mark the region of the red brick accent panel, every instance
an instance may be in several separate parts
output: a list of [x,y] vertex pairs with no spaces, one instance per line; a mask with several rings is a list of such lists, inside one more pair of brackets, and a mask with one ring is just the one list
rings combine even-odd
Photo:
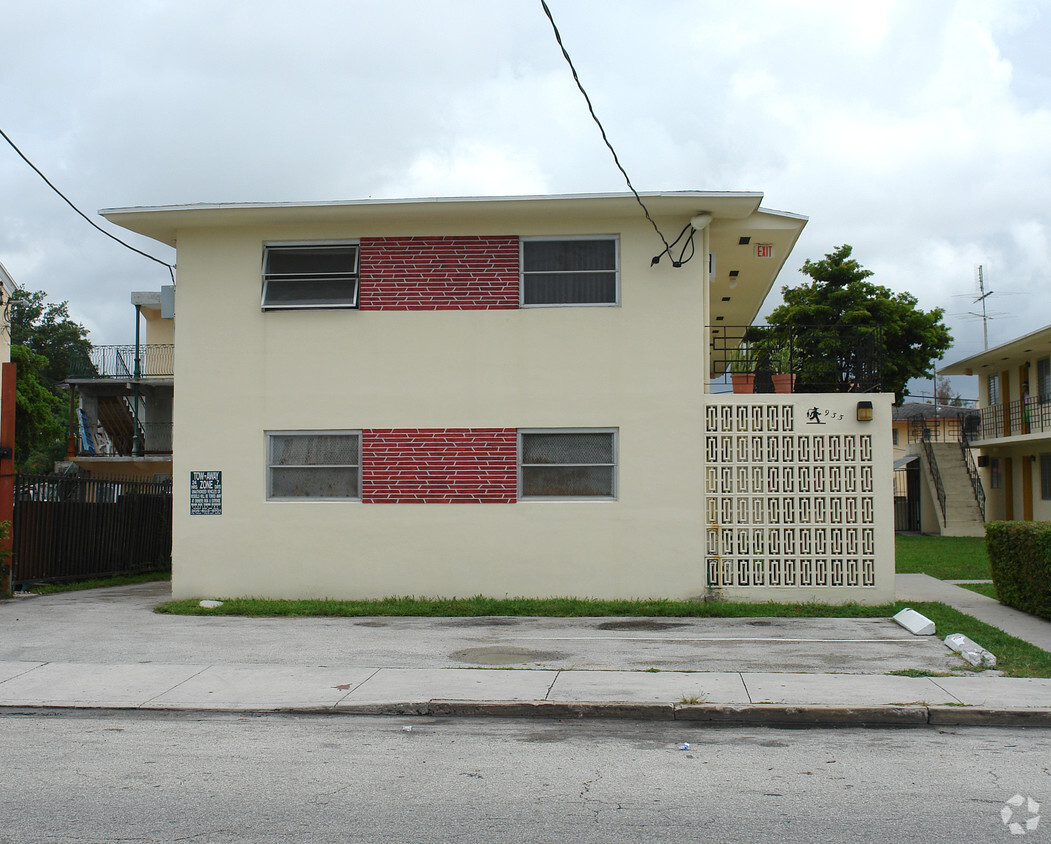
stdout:
[[517,236],[472,236],[455,237],[363,238],[360,243],[360,276],[359,309],[364,310],[439,310],[514,309],[519,307],[519,240]]
[[511,503],[517,499],[517,453],[516,428],[487,429],[367,429],[362,431],[362,477],[361,500],[367,503]]

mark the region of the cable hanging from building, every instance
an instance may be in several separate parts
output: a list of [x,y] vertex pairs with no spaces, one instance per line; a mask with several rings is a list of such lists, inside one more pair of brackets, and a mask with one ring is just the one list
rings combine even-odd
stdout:
[[56,187],[38,167],[30,160],[4,131],[0,128],[0,135],[33,171],[60,197],[80,216],[98,231],[130,250],[168,268],[172,279],[172,283],[175,284],[174,266],[129,244],[120,238],[102,228],[82,211]]
[[[592,119],[599,128],[603,141],[611,153],[616,166],[623,176],[629,189],[643,211],[646,218],[652,226],[664,245],[664,249],[652,259],[651,266],[657,264],[666,253],[671,258],[673,266],[679,267],[688,262],[694,255],[693,239],[694,229],[689,223],[676,240],[670,244],[653,219],[638,192],[634,187],[593,107],[591,100],[581,82],[577,71],[563,41],[550,9],[545,0],[541,0],[541,4],[553,30],[555,38],[570,69],[574,80],[585,100]],[[686,234],[687,229],[691,230],[678,259],[674,258],[671,250]],[[688,246],[691,250],[689,258],[683,258]]]

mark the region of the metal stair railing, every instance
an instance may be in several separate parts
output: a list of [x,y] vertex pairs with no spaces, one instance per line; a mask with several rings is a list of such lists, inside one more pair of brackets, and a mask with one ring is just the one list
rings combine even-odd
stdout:
[[960,430],[960,445],[964,461],[982,521],[985,522],[985,495],[984,488],[970,449],[970,438],[968,432],[968,428],[965,424]]
[[921,443],[927,462],[928,468],[935,486],[936,493],[943,517],[943,527],[947,526],[947,518],[946,495],[940,473],[930,440],[924,439]]

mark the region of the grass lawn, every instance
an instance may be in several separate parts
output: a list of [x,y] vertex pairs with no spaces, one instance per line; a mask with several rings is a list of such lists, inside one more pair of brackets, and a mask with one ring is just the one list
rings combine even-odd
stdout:
[[901,573],[924,573],[941,580],[970,579],[991,579],[991,573],[984,537],[955,537],[896,535],[896,572]]
[[[695,617],[889,617],[904,607],[904,602],[874,606],[806,604],[650,601],[591,601],[575,599],[520,599],[498,600],[479,597],[453,600],[428,600],[406,597],[372,601],[328,601],[324,600],[276,601],[257,599],[231,599],[216,609],[201,608],[196,600],[173,601],[157,606],[156,612],[186,615],[227,615],[261,617],[340,617],[397,616],[460,617],[485,616],[595,617],[602,616]],[[907,604],[935,622],[940,637],[956,632],[963,633],[997,655],[999,669],[1010,677],[1051,677],[1051,654],[941,603],[912,602]]]
[[973,584],[957,584],[962,587],[994,599],[998,598],[994,585],[990,583],[975,583]]

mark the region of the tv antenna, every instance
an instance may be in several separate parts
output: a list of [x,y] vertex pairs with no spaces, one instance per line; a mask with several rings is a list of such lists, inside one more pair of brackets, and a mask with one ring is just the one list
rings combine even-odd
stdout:
[[981,302],[981,315],[972,312],[972,316],[981,317],[983,324],[983,332],[984,350],[988,351],[988,325],[987,327],[988,316],[986,310],[986,300],[994,291],[985,291],[983,266],[979,264],[975,269],[976,282],[979,295],[974,301],[975,304]]

